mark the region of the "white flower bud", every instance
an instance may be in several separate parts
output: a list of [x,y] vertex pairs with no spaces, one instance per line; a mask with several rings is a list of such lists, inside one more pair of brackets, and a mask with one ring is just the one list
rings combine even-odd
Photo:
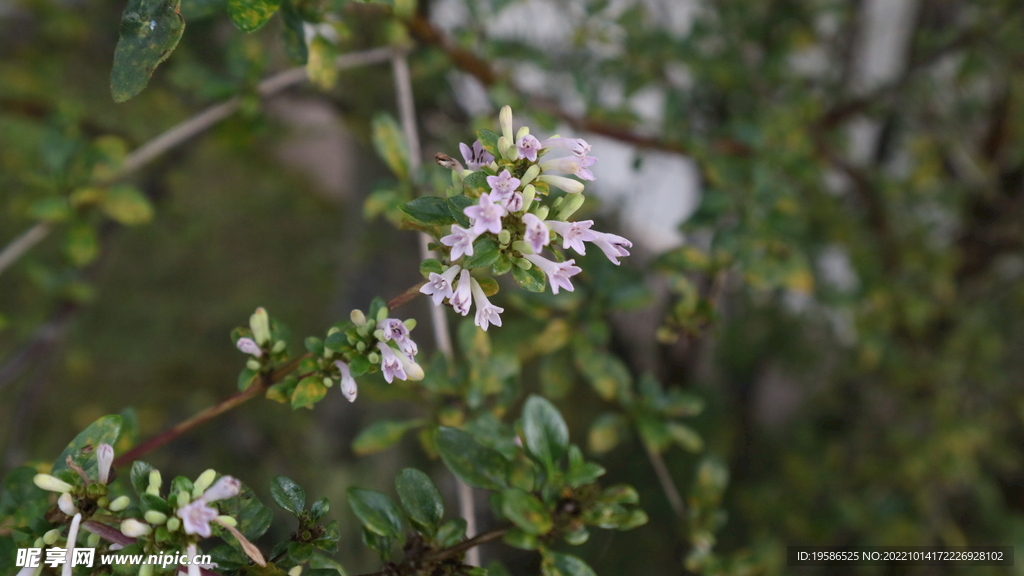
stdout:
[[498,152],[499,152],[501,156],[509,160],[512,160],[511,156],[512,150],[515,150],[514,143],[509,139],[503,136],[498,138],[497,143]]
[[69,516],[75,515],[78,511],[73,501],[71,494],[64,491],[58,499],[58,507],[63,513]]
[[503,137],[510,141],[513,140],[512,119],[512,111],[510,106],[506,105],[501,108],[499,115],[499,124],[501,129],[501,133]]
[[269,342],[271,337],[269,323],[269,316],[264,308],[259,307],[250,318],[250,328],[253,334],[253,338],[260,347]]
[[154,569],[154,565],[148,564],[144,564],[140,566],[138,576],[152,576]]
[[113,512],[118,512],[122,511],[127,508],[130,504],[130,497],[123,495],[110,502],[108,509]]
[[525,186],[522,196],[523,196],[523,205],[522,210],[528,212],[534,200],[536,193],[536,188],[531,184]]
[[[534,164],[529,167],[524,173],[521,179],[520,184],[524,186],[530,184],[533,180],[539,176],[541,169],[539,165]],[[525,193],[525,187],[524,189],[524,195]]]
[[300,565],[292,568],[288,571],[288,576],[301,576],[303,569],[304,568]]
[[148,485],[146,491],[149,494],[155,496],[159,496],[160,490],[162,486],[162,477],[160,472],[154,469],[150,471],[148,478]]
[[367,320],[366,316],[360,309],[355,309],[350,312],[350,318],[353,323],[358,326],[362,326],[366,324]]
[[586,198],[581,194],[578,194],[571,196],[563,203],[558,212],[558,219],[564,221],[571,217],[583,204]]
[[168,519],[166,515],[160,512],[154,510],[150,510],[144,513],[144,519],[149,523],[155,525],[161,525],[165,523]]
[[403,323],[409,331],[413,330],[417,325],[417,321],[413,318],[411,318],[404,320]]
[[45,545],[45,541],[42,537],[38,537],[34,542],[33,547],[37,548],[41,548]]
[[252,338],[242,337],[236,343],[236,347],[242,352],[254,356],[258,358],[262,356],[263,352],[259,345]]
[[584,190],[584,183],[565,177],[545,174],[539,177],[538,180],[547,183],[552,186],[559,188],[570,194],[578,194]]
[[233,477],[229,476],[223,476],[209,489],[205,492],[201,498],[207,503],[229,498],[236,496],[240,491],[240,481]]
[[385,305],[378,310],[376,321],[381,321],[387,319],[389,312],[388,308]]
[[224,515],[216,517],[216,521],[225,526],[237,527],[238,523],[236,519],[230,516]]
[[287,348],[287,344],[284,340],[280,340],[275,343],[272,349],[272,353],[277,354],[282,352]]
[[186,506],[191,502],[191,500],[189,493],[183,490],[178,492],[176,499],[179,508]]
[[37,474],[33,479],[34,484],[38,487],[44,490],[63,493],[66,492],[70,492],[73,488],[73,486],[49,474]]
[[59,540],[61,530],[57,529],[52,529],[43,534],[43,541],[46,545],[51,546],[55,544]]
[[254,371],[258,371],[261,367],[260,362],[254,359],[249,359],[246,364],[247,368]]
[[127,519],[122,522],[120,526],[120,530],[124,535],[135,538],[145,536],[152,532],[152,528],[148,525],[133,519]]
[[329,388],[333,386],[334,382],[332,378],[325,376],[322,381],[325,387]]
[[102,443],[97,447],[96,456],[98,471],[98,482],[106,485],[109,481],[109,474],[114,457],[114,449],[110,444]]
[[516,141],[521,139],[530,133],[529,126],[522,126],[517,132],[515,137]]
[[541,206],[535,213],[537,217],[541,220],[546,220],[549,213],[549,208],[546,206]]

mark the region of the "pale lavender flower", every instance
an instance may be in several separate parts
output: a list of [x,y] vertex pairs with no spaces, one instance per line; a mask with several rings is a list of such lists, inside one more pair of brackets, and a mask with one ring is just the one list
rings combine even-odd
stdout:
[[609,260],[616,265],[620,264],[618,258],[631,255],[626,249],[632,247],[632,243],[626,238],[613,234],[608,233],[594,232],[595,238],[591,241],[601,249]]
[[[176,510],[176,515],[181,519],[184,530],[186,534],[203,536],[205,538],[212,536],[211,528],[209,524],[218,517],[219,512],[202,499],[197,499],[189,504]],[[124,532],[123,526],[121,531]]]
[[593,181],[595,178],[589,167],[596,163],[597,158],[589,156],[578,157],[576,156],[571,156],[551,160],[541,163],[540,166],[543,171],[554,171],[568,174],[572,174],[584,180]]
[[524,257],[546,274],[551,284],[553,294],[558,294],[559,288],[563,288],[570,292],[575,290],[569,278],[581,272],[581,268],[574,265],[574,258],[560,263],[549,260],[538,255],[525,255]]
[[521,218],[526,227],[524,234],[524,241],[529,243],[535,253],[540,253],[544,246],[548,245],[550,241],[550,234],[549,229],[545,223],[540,218],[533,214],[527,213]]
[[263,352],[259,345],[252,338],[244,337],[235,342],[238,349],[244,353],[249,354],[258,358],[262,356]]
[[351,402],[354,402],[357,396],[357,385],[355,380],[352,376],[348,365],[344,362],[339,360],[334,362],[334,364],[339,370],[341,378],[341,390],[345,398]]
[[511,176],[511,173],[506,169],[496,176],[487,176],[486,180],[492,191],[491,195],[494,200],[500,199],[504,200],[514,192],[520,184],[520,180]]
[[460,143],[460,150],[467,165],[470,170],[478,170],[482,167],[487,165],[494,161],[494,156],[485,150],[479,140],[473,143],[472,148],[463,143]]
[[572,222],[565,222],[548,220],[544,223],[563,238],[563,249],[569,249],[570,247],[580,254],[585,254],[585,241],[593,241],[598,237],[595,232],[590,230],[594,222],[591,220]]
[[441,274],[430,272],[428,282],[421,287],[420,292],[427,295],[430,295],[435,306],[440,305],[445,298],[449,298],[453,295],[454,291],[452,287],[452,283],[461,269],[460,265],[454,265]]
[[500,316],[504,309],[490,303],[480,285],[475,279],[471,279],[472,293],[476,307],[475,324],[485,331],[486,331],[491,323],[500,327],[502,323]]
[[458,284],[450,300],[455,311],[464,316],[468,314],[471,304],[471,277],[469,271],[464,269],[460,275]]
[[382,359],[381,368],[385,379],[390,385],[395,377],[401,380],[406,380],[407,376],[401,363],[394,350],[384,343],[378,342],[377,346],[381,353]]
[[107,484],[109,480],[109,474],[114,457],[114,449],[110,444],[102,443],[96,448],[96,455],[98,475],[98,480],[100,484]]
[[481,196],[477,205],[466,207],[464,210],[465,215],[470,218],[473,225],[472,231],[477,235],[481,234],[486,231],[497,234],[501,231],[501,218],[507,214],[506,209],[500,204],[495,203],[489,195]]
[[528,134],[518,140],[516,144],[520,157],[526,158],[531,161],[536,161],[538,153],[543,147],[540,141],[532,135]]
[[464,254],[468,256],[473,256],[474,252],[473,243],[480,233],[475,231],[473,228],[465,229],[457,225],[451,225],[451,234],[440,238],[441,244],[451,247],[451,260],[456,260]]
[[418,351],[417,345],[409,336],[409,330],[401,320],[392,318],[388,318],[378,322],[377,329],[382,330],[384,334],[384,341],[394,340],[398,345],[400,350],[409,355],[415,356]]
[[240,481],[234,477],[225,475],[219,479],[208,489],[203,494],[199,499],[207,503],[230,498],[236,496],[240,493],[241,485]]
[[570,138],[554,137],[541,142],[542,148],[560,148],[572,152],[575,156],[582,157],[586,156],[591,151],[591,146],[585,140],[577,138]]

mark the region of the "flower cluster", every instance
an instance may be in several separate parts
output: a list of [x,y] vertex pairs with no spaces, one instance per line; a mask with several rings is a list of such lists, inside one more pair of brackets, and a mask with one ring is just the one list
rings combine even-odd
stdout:
[[[306,339],[307,357],[302,358],[298,368],[299,373],[305,375],[301,379],[290,376],[282,382],[269,386],[267,397],[283,402],[290,402],[293,407],[312,407],[337,380],[346,399],[355,401],[358,391],[355,377],[380,369],[388,384],[395,380],[421,380],[424,376],[423,369],[415,360],[419,348],[409,334],[416,324],[414,319],[403,320],[390,317],[387,306],[379,299],[374,299],[368,315],[359,310],[352,310],[349,322],[340,323],[329,330],[325,339],[310,337]],[[284,341],[276,334],[284,332],[282,328],[272,326],[265,310],[259,307],[251,317],[249,328],[237,328],[232,336],[238,349],[251,356],[241,380],[255,377],[289,361]]]
[[[574,259],[566,259],[556,246],[585,255],[587,242],[594,244],[617,266],[619,257],[628,256],[631,242],[621,236],[592,230],[593,220],[567,221],[584,203],[582,180],[591,181],[596,179],[590,169],[598,159],[589,155],[591,146],[583,139],[554,136],[540,141],[524,125],[513,137],[512,110],[506,105],[499,114],[500,135],[482,129],[473,145],[460,144],[465,165],[446,155],[438,154],[438,163],[453,170],[453,182],[464,190],[463,201],[456,203],[456,195],[449,199],[452,205],[460,208],[467,225],[452,224],[438,240],[448,251],[449,266],[430,272],[426,283],[419,291],[432,297],[435,306],[447,301],[459,314],[468,315],[472,304],[476,306],[475,324],[486,330],[491,323],[500,326],[503,309],[490,303],[480,282],[470,275],[470,269],[492,267],[497,275],[513,270],[516,281],[530,289],[543,289],[544,281],[550,282],[552,292],[557,295],[560,289],[573,291],[572,277],[581,272]],[[553,150],[569,151],[570,155],[548,160],[542,159]],[[562,190],[563,194],[551,194],[552,187]],[[545,249],[552,253],[553,259],[542,255]]]

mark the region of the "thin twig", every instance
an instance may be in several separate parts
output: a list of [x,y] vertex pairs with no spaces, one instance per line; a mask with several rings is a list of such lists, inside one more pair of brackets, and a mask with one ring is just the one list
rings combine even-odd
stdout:
[[[234,97],[226,101],[212,106],[166,131],[142,145],[126,156],[116,174],[99,184],[109,184],[136,171],[173,148],[204,132],[236,112],[241,107],[242,97]],[[52,228],[49,223],[38,223],[16,238],[0,252],[0,274],[51,232]],[[304,67],[296,67],[271,76],[258,85],[257,92],[263,99],[272,96],[286,89],[302,83],[308,78]],[[389,46],[341,55],[335,60],[335,67],[343,69],[384,62],[390,59],[395,50]]]
[[[421,164],[421,150],[415,114],[415,105],[409,67],[406,54],[395,53],[392,58],[396,97],[403,131],[409,154],[410,176],[415,190],[415,177]],[[454,354],[452,341],[446,316],[446,308],[439,306],[430,306],[431,321],[436,347],[442,352],[450,366]],[[466,534],[472,536],[477,532],[475,505],[472,490],[469,486],[455,477],[460,515],[467,522]],[[430,236],[420,233],[420,254],[423,259],[436,257],[429,249]],[[472,548],[467,555],[467,563],[474,566],[480,566],[480,555],[478,549]]]
[[644,446],[650,461],[660,482],[662,489],[666,496],[674,512],[679,519],[686,519],[686,514],[685,505],[678,489],[668,470],[663,458],[660,453],[646,442],[641,442]]

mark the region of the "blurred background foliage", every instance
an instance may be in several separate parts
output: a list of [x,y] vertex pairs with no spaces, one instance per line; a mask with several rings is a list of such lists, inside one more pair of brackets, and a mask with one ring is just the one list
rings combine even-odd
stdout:
[[[425,156],[453,151],[507,102],[539,132],[580,135],[594,142],[601,209],[590,215],[637,240],[636,254],[619,269],[589,255],[578,292],[557,297],[529,294],[507,285],[496,300],[515,314],[491,336],[491,350],[511,356],[505,384],[548,395],[616,481],[635,484],[652,522],[633,532],[595,535],[580,554],[603,574],[785,574],[785,545],[1024,544],[1024,322],[1024,7],[1018,1],[644,0],[431,0],[372,3],[337,0],[299,4],[327,56],[388,44],[408,47]],[[0,241],[8,242],[38,222],[50,223],[50,235],[0,275],[0,467],[50,459],[76,432],[100,415],[135,407],[141,436],[150,435],[231,393],[241,361],[227,334],[260,304],[300,335],[319,332],[377,294],[389,298],[419,280],[416,236],[374,216],[390,212],[402,194],[373,150],[370,117],[395,110],[393,79],[386,64],[343,70],[334,78],[313,58],[307,68],[317,83],[262,102],[253,91],[258,80],[292,65],[280,17],[250,35],[233,28],[219,0],[183,0],[186,35],[144,91],[126,104],[113,104],[107,83],[123,5],[105,0],[0,0]],[[385,490],[403,465],[428,470],[453,502],[453,480],[410,434],[389,449],[357,457],[351,443],[372,422],[425,416],[413,389],[365,383],[354,406],[334,392],[312,413],[266,402],[246,405],[152,455],[152,463],[192,477],[212,465],[259,488],[281,473],[339,504],[352,484]],[[217,101],[241,95],[241,112],[132,175],[121,188],[94,188],[123,154]],[[347,510],[334,507],[343,529],[339,559],[353,573],[376,569]],[[646,242],[660,205],[674,205],[682,195],[698,204],[695,212],[676,217],[680,241]],[[1005,574],[1013,568],[851,568],[849,574]],[[488,545],[484,560],[501,556],[514,575],[538,573],[536,556]],[[696,167],[694,182],[658,180],[665,157]],[[686,519],[677,518],[663,484],[667,478],[686,499]],[[427,326],[426,303],[415,300],[409,311]],[[445,180],[433,165],[421,174],[423,183]],[[516,344],[540,333],[551,346]],[[473,330],[452,327],[472,349]],[[664,451],[663,469],[650,459]]]

